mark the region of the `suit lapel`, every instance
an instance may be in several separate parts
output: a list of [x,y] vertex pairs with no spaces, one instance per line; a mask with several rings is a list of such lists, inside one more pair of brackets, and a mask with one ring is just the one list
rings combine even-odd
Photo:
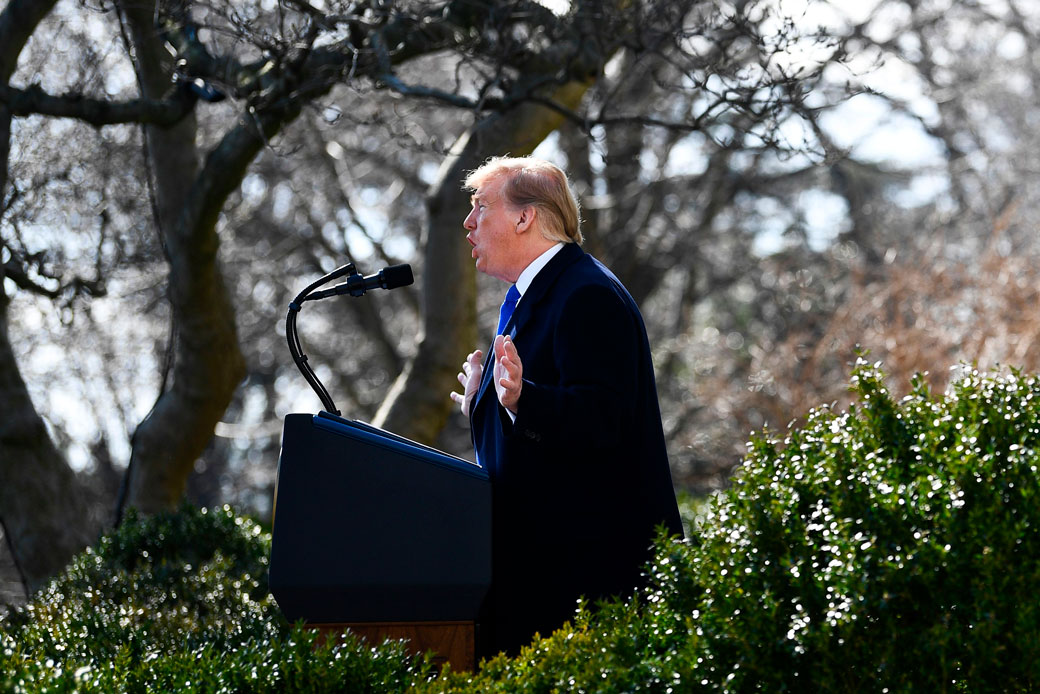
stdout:
[[537,274],[520,301],[505,327],[506,333],[516,337],[524,325],[534,314],[539,304],[546,299],[561,273],[586,254],[576,243],[566,243],[560,250]]
[[[562,272],[586,254],[576,243],[566,243],[560,250],[538,273],[518,303],[514,312],[504,327],[504,334],[515,338],[535,312],[538,305],[548,297],[551,289]],[[493,345],[488,350],[484,361],[481,385],[470,412],[475,411],[477,406],[490,388],[493,368]]]

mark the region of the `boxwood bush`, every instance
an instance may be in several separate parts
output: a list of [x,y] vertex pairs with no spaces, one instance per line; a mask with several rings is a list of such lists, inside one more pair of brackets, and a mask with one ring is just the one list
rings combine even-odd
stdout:
[[431,670],[425,659],[408,656],[399,642],[373,648],[350,637],[318,644],[314,633],[290,626],[281,617],[266,585],[270,536],[256,523],[229,510],[184,509],[143,519],[131,514],[117,530],[76,558],[63,575],[37,594],[30,604],[13,609],[0,619],[0,692],[352,692],[399,691]]
[[1040,382],[1013,371],[987,376],[967,368],[945,394],[932,394],[920,378],[899,401],[888,392],[878,366],[861,360],[852,374],[856,403],[845,413],[816,409],[781,441],[767,433],[754,439],[733,485],[702,507],[686,543],[659,537],[647,587],[628,600],[578,609],[571,624],[533,643],[516,658],[493,657],[475,673],[432,673],[427,661],[409,657],[393,643],[372,649],[349,638],[316,649],[312,636],[281,623],[263,580],[268,539],[254,524],[226,511],[194,511],[135,521],[78,559],[68,572],[24,609],[14,611],[0,625],[0,689],[31,691],[183,691],[656,692],[1030,692],[1040,687],[1040,494],[1036,452],[1040,446]]
[[1040,383],[1013,371],[988,377],[968,368],[947,393],[934,397],[921,378],[913,381],[911,394],[897,402],[888,392],[878,365],[858,362],[851,381],[859,401],[845,414],[823,409],[810,412],[806,424],[779,441],[765,435],[755,439],[731,489],[713,499],[687,544],[662,542],[650,570],[652,585],[632,602],[607,606],[596,615],[580,614],[573,625],[533,645],[516,660],[494,659],[476,677],[451,679],[457,691],[892,692],[1031,692],[1040,689],[1040,498],[1037,452],[1040,447]]

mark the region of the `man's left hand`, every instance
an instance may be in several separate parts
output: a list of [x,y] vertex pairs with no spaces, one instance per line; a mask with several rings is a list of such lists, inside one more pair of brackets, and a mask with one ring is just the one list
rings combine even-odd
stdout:
[[522,386],[522,364],[515,346],[510,336],[497,335],[494,344],[495,360],[493,374],[496,391],[499,401],[504,407],[515,415]]

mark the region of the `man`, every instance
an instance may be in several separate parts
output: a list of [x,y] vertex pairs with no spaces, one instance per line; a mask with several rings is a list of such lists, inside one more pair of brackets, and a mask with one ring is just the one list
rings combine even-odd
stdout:
[[642,318],[630,294],[609,270],[582,250],[578,208],[565,174],[551,163],[531,158],[494,158],[467,177],[466,187],[472,190],[472,209],[464,223],[478,270],[515,285],[520,297],[511,316],[505,314],[487,360],[479,349],[468,356],[458,377],[464,391],[450,396],[470,418],[477,461],[489,470],[493,497],[493,570],[486,624],[491,630],[491,650],[515,654],[537,632],[546,636],[573,615],[579,596],[592,600],[630,593],[639,583],[658,525],[677,535],[682,531],[670,476],[648,340]]

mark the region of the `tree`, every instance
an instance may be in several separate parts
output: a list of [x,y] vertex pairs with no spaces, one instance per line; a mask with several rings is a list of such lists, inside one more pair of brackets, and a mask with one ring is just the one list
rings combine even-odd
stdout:
[[[1031,48],[1037,45],[1040,15],[1023,3],[884,2],[829,16],[828,34],[845,37],[845,65],[859,94],[831,114],[821,114],[816,139],[825,152],[822,166],[786,180],[767,179],[769,206],[763,198],[745,197],[742,218],[750,222],[764,210],[785,233],[786,243],[701,303],[702,317],[684,344],[676,342],[668,357],[675,368],[697,373],[685,416],[688,426],[673,438],[674,450],[686,450],[685,479],[691,488],[719,487],[744,451],[748,432],[769,425],[775,432],[821,404],[848,400],[842,377],[862,347],[904,383],[916,372],[925,372],[933,387],[941,388],[959,375],[958,361],[989,369],[1010,365],[1035,370],[1035,327],[1028,311],[1036,281],[1034,227],[1038,209],[1034,193],[1023,183],[1035,168],[1034,128],[1029,124],[1038,104]],[[813,212],[830,207],[823,229]],[[834,239],[832,244],[811,238],[820,232]],[[858,129],[846,127],[851,118],[863,123]]]
[[[333,101],[354,105],[390,91],[393,105],[426,101],[468,115],[429,190],[424,245],[425,263],[455,279],[443,283],[432,271],[423,279],[421,334],[410,360],[390,359],[401,372],[375,420],[405,435],[432,441],[449,415],[447,397],[461,356],[476,342],[474,300],[476,281],[457,228],[466,200],[457,186],[462,173],[493,153],[530,151],[565,120],[586,130],[626,123],[681,132],[707,131],[722,121],[735,142],[746,137],[770,147],[776,123],[803,110],[797,85],[819,66],[792,75],[775,60],[785,46],[763,38],[774,16],[756,3],[659,2],[621,3],[577,2],[562,16],[532,2],[377,2],[312,4],[291,0],[277,4],[117,3],[79,10],[123,45],[122,69],[129,63],[137,87],[109,89],[93,78],[65,84],[36,46],[36,58],[58,89],[16,76],[15,65],[54,4],[9,0],[0,18],[3,77],[0,95],[4,148],[4,290],[65,297],[68,311],[84,311],[89,296],[103,291],[105,276],[82,280],[67,267],[49,267],[54,248],[35,248],[17,233],[11,220],[23,213],[20,182],[9,183],[11,122],[33,127],[55,118],[71,118],[104,131],[130,124],[141,127],[143,162],[136,166],[150,199],[147,221],[129,214],[117,223],[155,230],[166,276],[161,289],[170,325],[156,403],[134,428],[120,504],[149,512],[174,505],[247,370],[221,249],[221,237],[238,234],[225,223],[258,156],[293,137],[283,132],[307,110]],[[5,436],[0,454],[19,490],[30,475],[52,489],[65,479],[70,490],[40,496],[31,515],[8,497],[0,498],[0,516],[29,586],[34,587],[67,558],[90,530],[74,502],[76,479],[40,423],[11,349],[3,349],[0,367],[18,396],[3,400],[3,418],[37,434],[20,445]],[[614,89],[650,98],[680,89],[693,108],[665,113],[615,98]],[[610,69],[626,72],[605,91],[588,91]],[[111,244],[98,245],[96,268],[102,269]],[[636,91],[628,76],[653,78]],[[426,73],[439,60],[446,71]],[[79,40],[92,47],[88,31]]]
[[[10,300],[6,293],[6,280],[30,284],[13,259],[0,258],[0,356],[0,402],[4,403],[0,437],[0,475],[5,481],[0,494],[0,516],[7,541],[14,549],[18,568],[26,585],[35,590],[42,578],[60,569],[71,555],[91,539],[85,499],[77,493],[75,476],[49,437],[43,422],[34,407],[16,365],[7,327],[7,316]],[[6,83],[14,71],[19,51],[54,3],[8,3],[0,17],[0,42],[5,48],[0,53],[0,82]],[[8,105],[0,104],[0,157],[6,162],[10,147],[12,112]],[[0,166],[0,192],[6,189],[7,169]],[[61,499],[60,512],[55,512],[55,499]]]

